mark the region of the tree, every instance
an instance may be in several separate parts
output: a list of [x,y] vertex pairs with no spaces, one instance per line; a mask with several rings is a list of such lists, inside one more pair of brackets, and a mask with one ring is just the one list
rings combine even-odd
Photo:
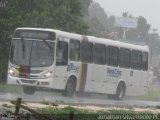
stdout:
[[82,19],[81,6],[80,0],[1,0],[0,3],[0,44],[0,51],[1,55],[0,64],[1,62],[0,69],[0,78],[4,80],[4,74],[6,73],[7,69],[7,65],[9,49],[10,37],[13,32],[13,30],[17,27],[41,27],[45,28],[47,27],[72,32],[84,34],[88,34],[88,26],[84,23]]
[[107,24],[108,26],[107,21],[107,16],[104,10],[98,3],[94,2],[93,2],[89,8],[88,10],[88,14],[89,15],[85,16],[85,21],[87,22],[90,29],[91,35],[99,37],[103,37],[107,35],[103,35],[106,34],[108,30],[107,27],[108,27]]
[[151,25],[147,23],[147,21],[144,17],[140,16],[136,19],[138,19],[137,24],[137,28],[135,29],[131,29],[126,32],[126,35],[127,39],[138,40],[136,41],[144,42],[148,42],[148,32],[150,28]]
[[93,1],[94,0],[80,0],[81,2],[81,8],[83,9],[81,9],[83,17],[88,16],[89,12],[88,13],[89,8]]
[[90,28],[91,35],[99,37],[102,37],[102,34],[105,30],[103,24],[101,24],[99,20],[95,17],[91,18],[88,22],[88,24]]
[[97,3],[93,3],[89,9],[89,18],[93,19],[91,18],[98,18],[96,19],[100,21],[99,22],[104,26],[105,29],[107,26],[107,16],[104,9]]
[[147,23],[147,21],[144,17],[140,16],[138,18],[138,22],[137,29],[138,35],[142,41],[145,41],[148,35],[148,31],[149,31],[151,25]]

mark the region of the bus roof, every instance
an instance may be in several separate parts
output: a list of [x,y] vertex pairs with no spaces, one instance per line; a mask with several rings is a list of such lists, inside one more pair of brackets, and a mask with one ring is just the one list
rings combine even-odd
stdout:
[[83,35],[72,33],[62,31],[48,28],[32,28],[26,27],[22,27],[20,28],[15,29],[18,30],[37,30],[44,31],[55,32],[57,36],[67,37],[73,39],[77,40],[81,40],[83,36],[86,36],[88,40],[89,41],[95,43],[103,44],[108,45],[119,47],[124,48],[138,50],[145,51],[149,51],[149,47],[146,45],[137,45],[129,43],[118,41],[110,39],[102,38],[98,38],[93,36],[89,36]]

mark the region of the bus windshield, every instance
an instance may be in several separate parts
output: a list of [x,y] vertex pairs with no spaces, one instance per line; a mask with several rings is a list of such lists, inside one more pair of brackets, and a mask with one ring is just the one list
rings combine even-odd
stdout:
[[45,40],[38,40],[19,38],[14,38],[12,41],[12,43],[10,55],[10,60],[12,64],[20,65],[24,66],[37,67],[48,67],[53,64],[54,59],[54,55],[55,43],[51,41]]

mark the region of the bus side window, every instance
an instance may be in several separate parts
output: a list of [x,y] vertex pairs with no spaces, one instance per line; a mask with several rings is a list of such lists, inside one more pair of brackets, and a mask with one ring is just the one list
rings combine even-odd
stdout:
[[130,61],[131,53],[129,49],[124,48],[120,48],[119,53],[119,66],[123,68],[130,68]]
[[118,57],[119,51],[118,47],[108,46],[107,49],[107,56],[106,54],[107,60],[107,65],[116,66],[118,66]]
[[80,42],[77,40],[70,40],[70,60],[77,61],[81,60],[80,59]]
[[148,53],[147,52],[143,52],[142,59],[142,64],[143,70],[147,71],[148,69]]
[[81,55],[81,61],[87,63],[92,63],[93,61],[93,43],[84,41],[82,42],[81,43],[81,50],[80,48],[81,52],[80,55],[81,53],[80,57]]
[[106,64],[106,46],[105,45],[96,43],[94,46],[94,63],[97,64],[103,65]]
[[68,43],[63,41],[58,41],[57,44],[56,57],[56,65],[67,65],[68,63]]
[[131,67],[132,69],[141,70],[142,68],[142,52],[141,51],[133,50],[132,49],[131,62]]

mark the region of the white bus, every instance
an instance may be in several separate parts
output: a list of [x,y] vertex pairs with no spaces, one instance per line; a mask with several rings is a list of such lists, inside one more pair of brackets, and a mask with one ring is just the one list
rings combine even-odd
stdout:
[[138,95],[136,96],[142,95],[146,92],[148,88],[149,78],[150,55],[149,48],[146,46],[135,45],[118,41],[113,40],[80,35],[61,31],[52,29],[32,28],[17,28],[14,32],[10,51],[10,55],[8,71],[8,84],[15,84],[23,86],[24,93],[29,94],[34,94],[37,88],[45,88],[64,91],[62,93],[67,96],[72,96],[76,92],[98,93],[110,95],[115,96],[119,99],[121,99],[126,95]]

